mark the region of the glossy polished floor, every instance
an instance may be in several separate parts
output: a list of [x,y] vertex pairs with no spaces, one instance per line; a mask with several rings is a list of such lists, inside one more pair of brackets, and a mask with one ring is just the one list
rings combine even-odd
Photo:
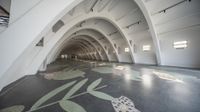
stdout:
[[85,61],[64,61],[62,60],[48,66],[47,71],[36,75],[27,76],[10,85],[2,90],[0,94],[0,112],[71,112],[200,112],[200,71],[166,67],[161,67],[138,65],[99,62]]

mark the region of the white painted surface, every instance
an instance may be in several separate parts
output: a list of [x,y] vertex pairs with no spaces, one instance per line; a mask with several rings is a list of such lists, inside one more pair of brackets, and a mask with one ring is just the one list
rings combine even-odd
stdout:
[[[0,57],[1,61],[0,66],[0,88],[21,77],[25,75],[26,74],[21,74],[21,71],[16,72],[14,69],[20,66],[24,58],[27,58],[28,55],[25,53],[30,51],[33,47],[48,30],[50,30],[51,26],[61,17],[68,11],[82,0],[55,0],[43,0],[41,3],[36,6],[22,17],[9,26],[5,31],[0,34],[0,49],[1,53]],[[36,73],[37,69],[36,71],[33,73]],[[37,20],[37,25],[36,23]]]
[[36,6],[42,1],[44,0],[12,0],[11,3],[12,1],[10,12],[10,24],[17,20],[21,17],[22,17]]
[[[105,44],[106,45],[114,48],[113,44],[115,43],[123,49],[127,47],[130,48],[130,53],[121,52],[117,57],[119,62],[132,62],[146,64],[159,64],[169,66],[190,67],[195,68],[200,67],[200,59],[199,61],[200,54],[198,50],[200,45],[199,42],[200,29],[199,25],[200,21],[200,0],[194,0],[190,3],[185,3],[171,9],[165,13],[153,15],[152,14],[164,8],[172,5],[180,0],[172,0],[168,1],[162,0],[153,0],[145,2],[140,0],[135,0],[141,10],[137,11],[138,6],[131,0],[127,0],[115,3],[113,2],[107,4],[102,8],[95,5],[94,12],[87,12],[89,7],[85,7],[85,3],[81,3],[78,7],[74,9],[73,13],[70,15],[66,13],[82,0],[43,0],[38,4],[37,0],[28,3],[28,1],[22,2],[28,5],[21,8],[19,3],[11,8],[11,12],[16,8],[16,15],[22,15],[4,31],[0,35],[0,49],[1,53],[0,58],[0,89],[10,83],[25,75],[34,74],[41,68],[45,68],[44,61],[47,60],[45,64],[54,61],[59,52],[62,50],[64,41],[66,41],[71,34],[66,33],[78,23],[84,20],[93,19],[82,29],[91,28],[99,31],[110,41]],[[173,48],[173,41],[188,40],[188,48],[181,50],[177,50]],[[61,18],[65,24],[58,32],[54,33],[51,32],[51,27]],[[42,48],[35,47],[35,44],[43,37],[45,37],[45,46]],[[142,24],[137,25],[127,30],[126,26],[141,19],[143,20]],[[153,47],[149,52],[142,52],[142,46],[147,44]],[[93,23],[97,21],[101,18],[105,20],[99,23],[95,26]],[[117,30],[119,30],[117,34],[110,36],[106,36],[107,35]],[[100,57],[89,55],[84,56],[92,59]],[[107,54],[110,60],[114,59],[115,54],[109,55]],[[136,46],[135,53],[133,46],[130,45],[129,40]],[[157,4],[163,4],[163,7],[159,5]],[[117,53],[117,49],[113,50]],[[87,48],[90,50],[93,48]],[[154,6],[159,8],[152,7]]]

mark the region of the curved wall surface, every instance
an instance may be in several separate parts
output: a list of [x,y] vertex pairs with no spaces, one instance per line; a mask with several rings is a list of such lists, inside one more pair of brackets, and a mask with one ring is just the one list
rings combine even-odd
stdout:
[[[109,61],[131,63],[139,64],[158,65],[172,66],[194,68],[200,68],[200,54],[198,49],[200,40],[199,36],[200,34],[200,0],[114,0],[44,0],[38,1],[36,0],[33,4],[24,2],[24,8],[26,11],[20,14],[12,10],[23,7],[16,3],[11,5],[11,18],[18,18],[12,21],[6,30],[0,33],[0,49],[1,53],[0,58],[0,88],[1,88],[25,75],[35,74],[39,70],[45,69],[47,64],[50,64],[63,54],[76,55],[81,59],[87,59],[103,61]],[[180,44],[181,42],[186,43],[185,48],[177,49],[175,44]],[[43,38],[43,46],[36,46],[36,44]]]

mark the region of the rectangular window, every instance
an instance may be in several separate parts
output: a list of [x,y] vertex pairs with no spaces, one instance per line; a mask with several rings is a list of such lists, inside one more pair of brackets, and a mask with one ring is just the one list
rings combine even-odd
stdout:
[[182,49],[187,48],[188,42],[186,41],[176,41],[178,42],[174,42],[173,47],[176,49]]
[[129,48],[125,48],[125,52],[129,52]]
[[143,45],[143,49],[142,47],[143,51],[150,51],[151,50],[151,46],[149,45]]
[[117,48],[117,46],[118,45],[114,44],[114,47]]
[[112,53],[112,49],[110,47],[108,50],[108,54],[111,54]]
[[132,40],[129,40],[130,45],[132,46]]
[[118,54],[121,54],[121,49],[122,48],[118,47]]
[[136,49],[137,51],[136,47],[136,46],[137,45],[133,44],[133,52],[136,53]]

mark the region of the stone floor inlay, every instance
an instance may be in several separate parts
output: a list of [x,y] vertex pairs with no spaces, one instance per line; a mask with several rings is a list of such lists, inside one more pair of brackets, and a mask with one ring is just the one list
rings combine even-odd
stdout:
[[49,65],[46,72],[39,73],[31,76],[26,76],[19,84],[17,80],[11,89],[7,88],[3,89],[0,94],[0,112],[199,112],[200,108],[200,71],[196,70],[190,70],[177,68],[137,65],[114,63],[82,61],[64,61],[62,60]]

